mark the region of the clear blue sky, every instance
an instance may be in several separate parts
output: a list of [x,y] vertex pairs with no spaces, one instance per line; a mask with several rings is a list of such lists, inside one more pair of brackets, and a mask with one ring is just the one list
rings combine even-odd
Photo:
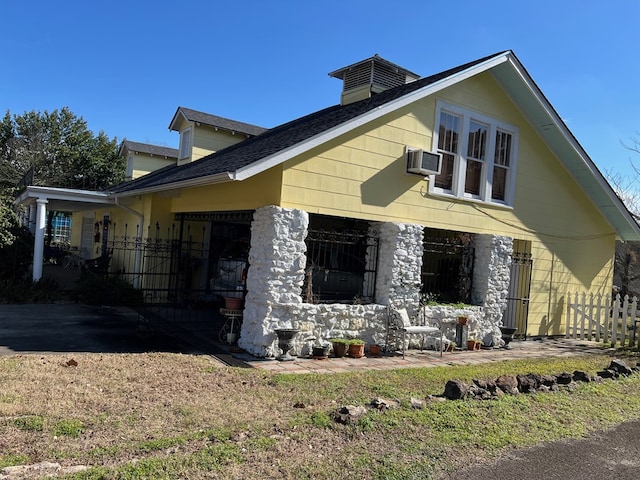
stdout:
[[50,111],[66,106],[85,119],[93,132],[103,130],[111,137],[178,147],[178,134],[167,129],[178,105],[266,127],[271,127],[339,102],[341,83],[326,73],[376,54],[424,76],[500,51],[512,49],[601,170],[626,170],[631,159],[640,164],[640,156],[620,146],[640,131],[640,2],[635,0],[449,1],[328,0],[317,2],[272,0],[268,1],[163,0],[21,1],[0,0],[0,44],[3,52],[0,70],[0,112]]

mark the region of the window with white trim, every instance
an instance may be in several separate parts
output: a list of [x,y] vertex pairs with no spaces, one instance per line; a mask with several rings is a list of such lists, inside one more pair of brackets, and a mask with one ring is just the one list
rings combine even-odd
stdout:
[[191,126],[181,131],[180,137],[180,141],[179,158],[180,160],[191,157],[191,135],[192,131]]
[[434,148],[443,156],[441,173],[430,177],[430,192],[459,198],[506,205],[513,205],[518,129],[512,126],[473,111],[438,100],[436,126],[434,133]]

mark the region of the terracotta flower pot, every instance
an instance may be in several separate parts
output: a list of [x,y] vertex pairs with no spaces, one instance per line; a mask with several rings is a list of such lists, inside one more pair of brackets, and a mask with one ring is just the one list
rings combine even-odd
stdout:
[[360,344],[361,343],[350,343],[348,349],[348,353],[350,357],[355,358],[362,358],[364,355],[364,343]]
[[381,354],[381,346],[377,344],[373,344],[369,345],[369,354],[372,356],[380,356]]
[[243,299],[241,298],[227,297],[224,298],[225,304],[225,308],[229,310],[240,310],[242,307]]
[[468,340],[467,342],[467,346],[468,350],[480,350],[481,346],[481,342],[476,340]]

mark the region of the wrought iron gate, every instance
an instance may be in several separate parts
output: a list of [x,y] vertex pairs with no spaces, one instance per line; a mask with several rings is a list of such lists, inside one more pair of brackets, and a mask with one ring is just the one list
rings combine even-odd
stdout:
[[[515,336],[526,339],[530,292],[533,257],[530,253],[513,249],[510,276],[510,282],[507,300],[507,306],[503,316],[503,325],[507,327],[517,328]],[[514,248],[517,244],[518,243],[514,243]]]

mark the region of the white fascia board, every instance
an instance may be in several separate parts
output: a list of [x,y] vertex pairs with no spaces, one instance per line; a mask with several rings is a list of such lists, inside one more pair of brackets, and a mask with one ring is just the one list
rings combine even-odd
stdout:
[[175,190],[184,188],[197,187],[218,183],[223,183],[229,181],[235,180],[233,172],[226,172],[208,176],[198,177],[187,180],[171,183],[166,185],[137,189],[120,193],[114,193],[110,194],[110,197],[115,198],[120,198],[160,192],[170,190]]
[[[571,132],[519,61],[510,55],[509,63],[545,113],[580,160],[588,173],[596,182],[617,209],[636,232],[640,236],[640,227],[596,165]],[[610,223],[610,214],[606,214],[607,206],[598,203],[592,198],[593,203],[603,212]],[[565,164],[567,171],[585,188],[584,183],[577,176],[575,171]],[[545,134],[538,126],[533,125],[544,139]],[[564,164],[562,156],[557,155],[560,161]],[[524,111],[526,119],[528,117]],[[615,225],[611,225],[616,229]]]
[[180,114],[184,119],[185,121],[189,121],[188,120],[186,116],[182,111],[182,107],[178,107],[178,108],[173,117],[168,128],[171,131],[180,131],[174,126],[178,119]]
[[354,129],[374,120],[382,116],[435,93],[452,85],[490,69],[508,60],[508,52],[492,58],[484,62],[396,99],[353,119],[297,144],[236,171],[236,180],[244,180],[308,151]]
[[60,188],[54,187],[29,186],[17,199],[17,203],[22,203],[29,199],[49,199],[90,203],[112,203],[108,193],[84,190]]

